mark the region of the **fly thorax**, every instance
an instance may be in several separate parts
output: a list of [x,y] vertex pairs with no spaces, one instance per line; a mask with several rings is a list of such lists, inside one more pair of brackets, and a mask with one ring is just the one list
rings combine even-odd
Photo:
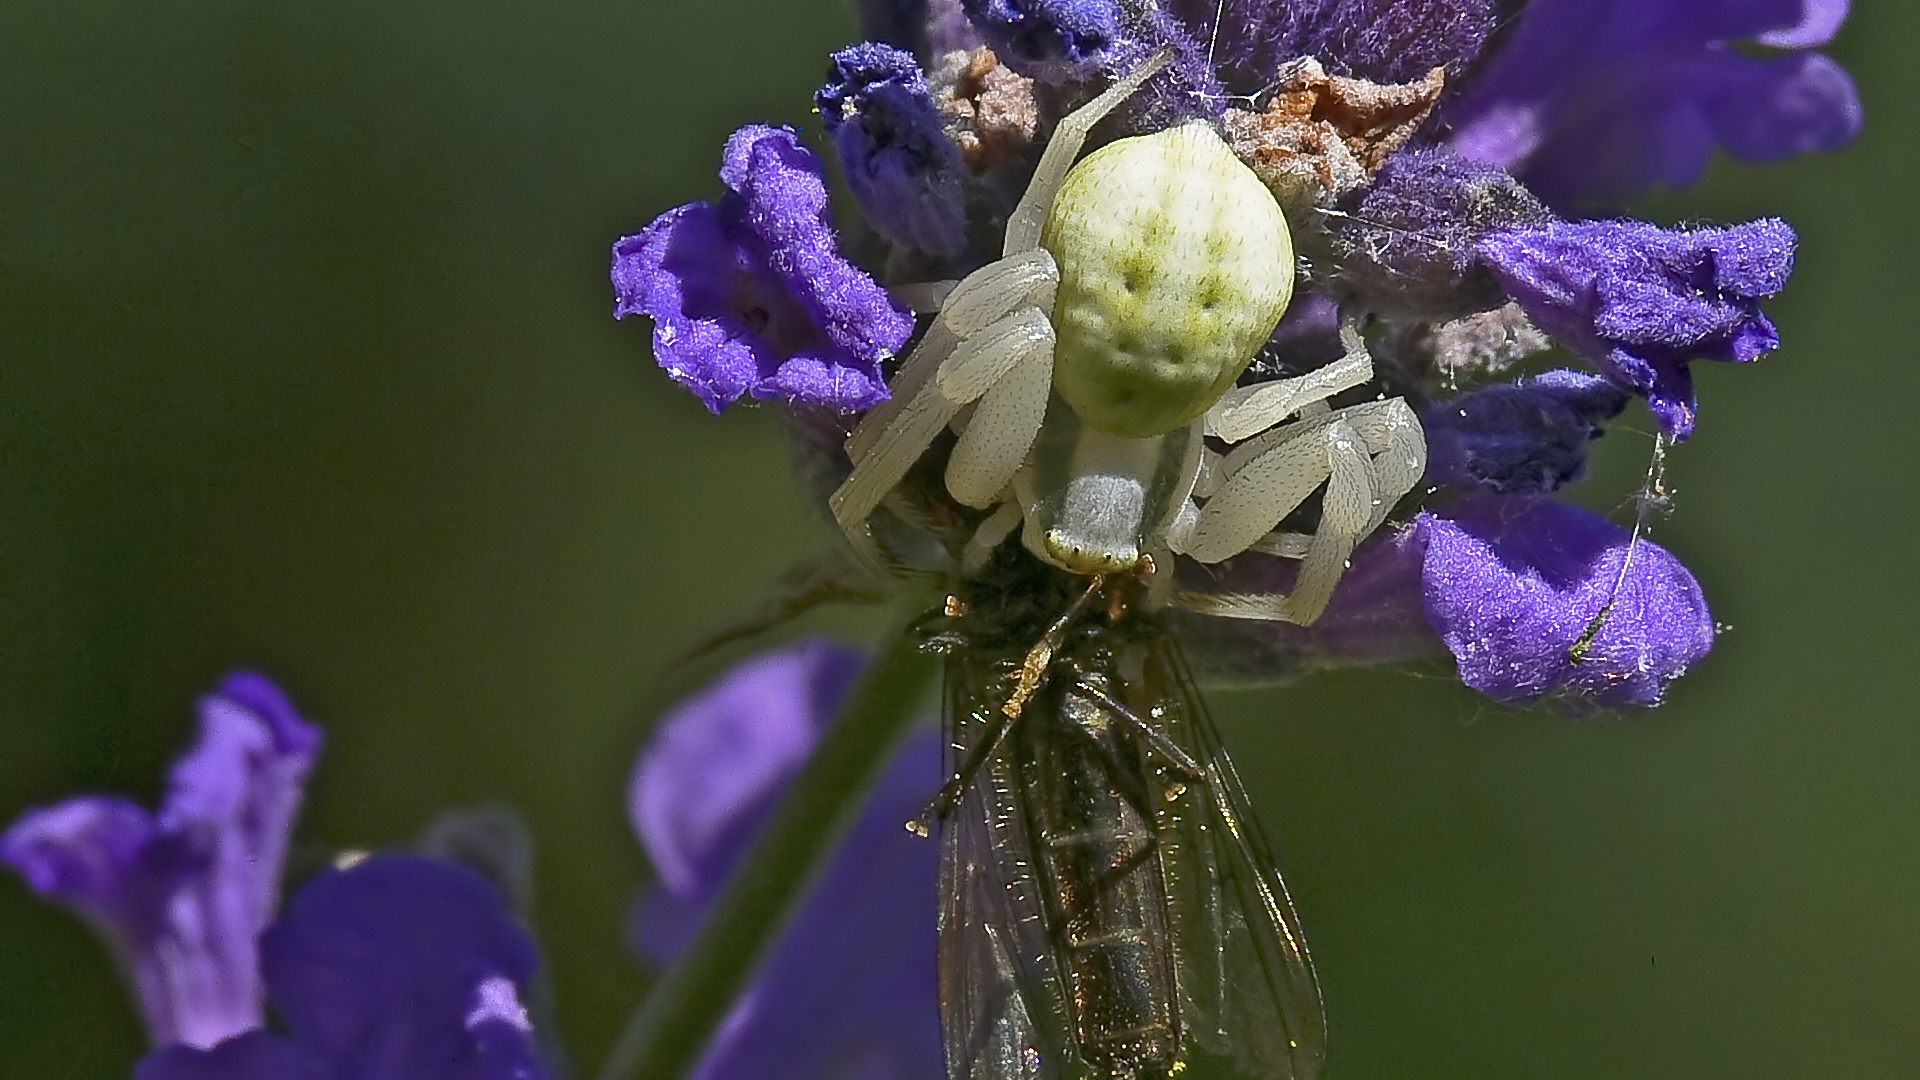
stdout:
[[1043,230],[1042,243],[1054,256],[1061,272],[1052,315],[1056,336],[1054,387],[1086,423],[1116,435],[1138,438],[1164,434],[1198,420],[1233,383],[1268,338],[1290,299],[1296,271],[1290,233],[1274,197],[1206,122],[1194,121],[1158,133],[1115,141],[1078,163],[1062,183]]
[[1191,491],[1201,442],[1199,425],[1190,425],[1163,435],[1140,438],[1118,437],[1085,424],[1057,395],[1050,401],[1047,418],[1016,487],[1025,512],[1024,545],[1044,561],[1071,572],[1087,574],[1122,571],[1135,567]]

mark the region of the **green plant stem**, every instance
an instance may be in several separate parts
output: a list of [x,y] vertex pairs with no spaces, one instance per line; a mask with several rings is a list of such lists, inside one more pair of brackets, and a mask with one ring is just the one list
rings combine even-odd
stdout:
[[905,731],[925,707],[924,691],[937,665],[918,651],[916,637],[903,622],[860,679],[770,820],[741,863],[680,961],[659,981],[623,1027],[598,1080],[674,1080],[688,1075],[699,1061],[712,1036],[826,862],[844,838]]

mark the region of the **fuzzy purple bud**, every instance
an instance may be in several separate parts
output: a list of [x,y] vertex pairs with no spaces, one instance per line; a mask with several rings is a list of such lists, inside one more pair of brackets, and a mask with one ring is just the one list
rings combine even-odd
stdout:
[[1122,12],[1115,0],[961,0],[962,8],[977,31],[1000,60],[1016,72],[1044,82],[1059,83],[1080,79],[1095,74],[1109,62],[1112,48],[1122,35]]
[[1489,386],[1437,404],[1424,411],[1422,421],[1429,449],[1427,479],[1470,490],[1478,488],[1506,494],[1548,494],[1585,476],[1588,442],[1604,433],[1604,423],[1621,413],[1631,396],[1602,377],[1557,369],[1513,384]]
[[1456,659],[1463,682],[1497,701],[1526,705],[1550,696],[1577,706],[1627,707],[1657,705],[1668,684],[1710,651],[1715,629],[1697,581],[1671,553],[1583,509],[1547,500],[1485,496],[1437,513],[1421,513],[1412,527],[1410,541],[1422,554],[1426,615]]
[[1502,170],[1439,151],[1406,149],[1389,159],[1370,188],[1345,217],[1333,219],[1332,240],[1342,285],[1364,298],[1375,311],[1407,313],[1436,322],[1496,308],[1506,301],[1499,284],[1477,261],[1477,245],[1494,232],[1545,225],[1553,216],[1527,189]]
[[963,183],[964,167],[957,147],[947,135],[922,71],[911,54],[887,45],[869,42],[833,54],[829,82],[814,97],[851,189],[873,226],[890,240],[946,259],[961,254],[967,242]]
[[[1498,0],[1298,0],[1282,4],[1269,0],[1229,0],[1222,6],[1211,0],[1180,0],[1176,9],[1202,41],[1211,41],[1214,54],[1237,88],[1257,90],[1284,64],[1300,57],[1315,57],[1330,73],[1384,84],[1414,81],[1436,67],[1444,67],[1451,82],[1475,62],[1499,21]],[[1217,12],[1219,33],[1213,32]]]
[[1480,244],[1478,255],[1540,328],[1591,361],[1613,381],[1645,396],[1668,437],[1685,440],[1693,429],[1697,405],[1688,363],[1694,358],[1747,363],[1778,346],[1778,335],[1758,304],[1781,291],[1791,270],[1796,235],[1778,219],[1765,219],[1726,229],[1668,230],[1646,223],[1607,221],[1564,223],[1494,235]]

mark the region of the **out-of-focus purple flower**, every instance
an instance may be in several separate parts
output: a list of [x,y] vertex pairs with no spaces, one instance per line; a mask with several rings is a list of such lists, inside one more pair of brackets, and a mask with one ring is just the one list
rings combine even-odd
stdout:
[[1456,659],[1463,682],[1495,700],[1524,705],[1551,696],[1572,704],[1616,707],[1657,705],[1669,683],[1706,654],[1714,639],[1714,625],[1696,580],[1669,552],[1583,509],[1547,500],[1483,496],[1439,513],[1420,513],[1406,540],[1423,554],[1424,601],[1428,618]]
[[[438,860],[394,856],[369,858],[350,869],[330,871],[303,887],[277,921],[273,918],[291,827],[321,739],[276,686],[258,674],[234,673],[201,702],[199,740],[172,770],[168,794],[157,816],[116,797],[83,797],[27,814],[0,838],[0,856],[43,895],[75,910],[96,926],[133,981],[156,1047],[136,1071],[142,1080],[544,1080],[518,991],[535,969],[535,951],[492,887],[472,871]],[[266,1004],[286,1022],[286,1036],[264,1030]]]
[[1641,0],[1530,0],[1515,32],[1502,41],[1464,97],[1444,110],[1453,150],[1508,169],[1554,206],[1618,202],[1658,185],[1681,186],[1696,180],[1716,146],[1745,161],[1761,162],[1844,145],[1861,129],[1861,107],[1852,82],[1837,64],[1810,49],[1827,43],[1845,16],[1849,0],[1676,0],[1652,5]]
[[1409,149],[1391,157],[1349,215],[1334,219],[1332,241],[1341,285],[1360,295],[1375,310],[1409,313],[1432,320],[1443,320],[1499,307],[1506,300],[1499,285],[1476,258],[1479,242],[1496,233],[1545,225],[1553,216],[1534,196],[1503,170],[1440,151]]
[[744,394],[848,411],[862,410],[887,398],[880,363],[900,348],[912,332],[912,321],[873,279],[839,255],[818,159],[787,129],[751,125],[736,132],[728,142],[721,177],[731,192],[717,205],[699,201],[667,212],[638,234],[621,239],[613,248],[612,278],[616,294],[616,318],[642,313],[655,321],[654,348],[660,365],[716,412]]
[[172,769],[167,797],[156,816],[123,799],[87,795],[23,816],[0,840],[0,858],[23,875],[39,894],[73,909],[94,925],[132,981],[154,1043],[207,1047],[262,1023],[262,988],[253,945],[275,910],[282,866],[305,780],[321,744],[318,730],[302,721],[280,689],[260,675],[240,673],[229,676],[199,704],[199,741]]
[[[923,1080],[943,1073],[935,974],[936,846],[902,829],[939,783],[939,744],[930,732],[909,741],[750,988],[724,1022],[695,1076],[703,1080],[747,1080],[774,1075],[797,1080],[856,1077],[866,1080]],[[803,765],[859,668],[859,654],[815,641],[757,657],[665,716],[634,771],[629,803],[636,830],[660,872],[661,882],[636,908],[634,939],[649,958],[666,963],[683,948],[794,773]]]
[[1666,230],[1647,223],[1611,221],[1567,222],[1495,235],[1482,242],[1477,251],[1505,288],[1540,327],[1596,364],[1610,379],[1645,396],[1665,432],[1676,441],[1689,437],[1698,407],[1687,362],[1696,359],[1748,362],[1777,347],[1780,338],[1758,304],[1782,289],[1791,270],[1795,236],[1790,227],[1778,219],[1765,219],[1726,229]]
[[1498,22],[1500,5],[1494,0],[1295,0],[1285,3],[1263,0],[1179,0],[1177,10],[1199,39],[1209,41],[1217,62],[1232,73],[1231,83],[1243,92],[1258,90],[1282,64],[1300,57],[1314,56],[1332,73],[1382,83],[1401,83],[1417,79],[1438,65],[1447,68],[1451,80],[1475,61]]
[[876,229],[894,242],[948,259],[961,253],[967,243],[962,164],[958,148],[947,135],[921,69],[911,54],[887,45],[869,42],[843,49],[832,57],[829,82],[814,97],[851,189]]
[[1630,395],[1601,377],[1565,370],[1554,370],[1510,384],[1490,386],[1434,405],[1421,414],[1428,447],[1428,480],[1468,490],[1480,488],[1506,494],[1547,494],[1584,477],[1589,442],[1604,433],[1603,424],[1623,411]]
[[531,1027],[518,994],[537,964],[533,945],[508,914],[498,892],[476,873],[451,863],[410,856],[375,856],[347,869],[331,870],[302,887],[258,945],[270,1001],[286,1024],[286,1036],[255,1029],[208,1050],[176,1045],[149,1056],[136,1072],[137,1080],[261,1080],[266,1077],[324,1080],[543,1080],[548,1074],[537,1056]]

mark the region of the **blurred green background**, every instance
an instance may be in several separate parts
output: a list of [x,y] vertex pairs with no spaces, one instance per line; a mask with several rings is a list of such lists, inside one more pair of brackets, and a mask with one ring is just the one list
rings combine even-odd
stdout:
[[[309,846],[404,844],[442,807],[495,797],[519,807],[539,837],[539,920],[575,1059],[595,1065],[645,984],[618,942],[620,913],[647,871],[623,819],[625,769],[654,714],[719,668],[673,658],[829,536],[792,490],[773,416],[745,408],[716,420],[652,368],[643,321],[612,322],[607,246],[671,205],[714,194],[721,141],[743,121],[813,124],[808,97],[852,20],[836,3],[201,3],[13,3],[0,12],[0,819],[83,788],[157,799],[165,766],[190,736],[193,699],[226,669],[253,664],[280,679],[330,736],[299,835]],[[1700,435],[1673,459],[1678,511],[1655,535],[1694,567],[1729,632],[1655,715],[1579,720],[1498,709],[1436,675],[1349,673],[1278,691],[1217,696],[1217,713],[1283,857],[1327,986],[1336,1079],[1912,1076],[1920,997],[1920,710],[1914,706],[1913,407],[1920,379],[1888,312],[1911,311],[1916,16],[1907,4],[1861,5],[1834,48],[1867,100],[1868,133],[1847,153],[1758,170],[1720,164],[1701,187],[1641,208],[1661,222],[1786,216],[1801,230],[1800,269],[1774,313],[1788,344],[1756,370],[1703,365]],[[104,955],[82,926],[0,877],[0,1061],[10,1077],[124,1076],[143,1039]],[[1643,412],[1615,431],[1586,497],[1610,508],[1636,484],[1650,442]],[[858,612],[811,622],[856,634],[878,622]]]

